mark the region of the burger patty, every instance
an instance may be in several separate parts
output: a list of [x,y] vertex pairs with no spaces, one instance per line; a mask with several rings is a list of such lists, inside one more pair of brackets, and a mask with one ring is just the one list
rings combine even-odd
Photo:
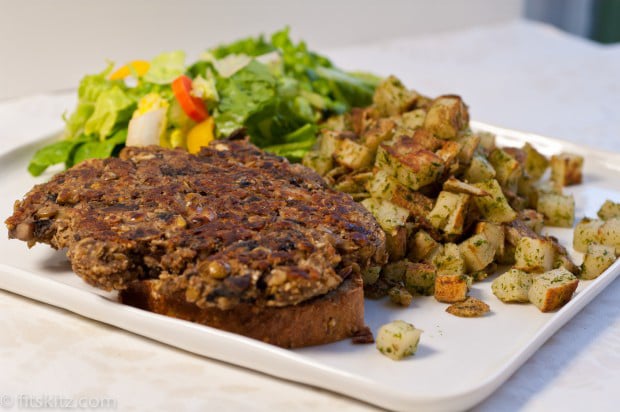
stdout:
[[10,237],[27,241],[30,247],[37,242],[46,243],[57,249],[68,249],[67,255],[75,272],[90,284],[108,290],[124,290],[131,282],[147,279],[159,279],[158,293],[168,295],[184,293],[187,300],[201,307],[231,308],[241,303],[281,307],[298,303],[334,290],[348,277],[360,273],[365,267],[386,263],[385,236],[371,214],[347,195],[328,188],[320,176],[310,169],[262,151],[245,140],[215,141],[196,155],[159,147],[125,147],[117,158],[87,160],[55,176],[49,182],[35,186],[22,200],[16,202],[13,215],[6,220]]

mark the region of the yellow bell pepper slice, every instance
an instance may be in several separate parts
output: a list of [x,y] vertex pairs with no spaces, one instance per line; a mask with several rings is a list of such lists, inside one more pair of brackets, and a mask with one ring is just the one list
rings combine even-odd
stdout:
[[213,117],[210,117],[194,126],[188,133],[186,142],[189,153],[194,154],[199,152],[201,147],[206,146],[214,139],[214,122]]
[[140,77],[144,75],[148,71],[150,67],[150,63],[148,61],[140,60],[135,60],[130,63],[123,66],[118,69],[109,76],[109,80],[120,80],[125,78],[131,75],[136,74]]

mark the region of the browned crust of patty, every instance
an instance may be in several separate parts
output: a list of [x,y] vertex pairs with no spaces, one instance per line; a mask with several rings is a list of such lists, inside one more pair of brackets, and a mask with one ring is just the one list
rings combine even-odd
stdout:
[[[299,304],[282,307],[261,307],[249,304],[240,304],[229,310],[222,310],[218,308],[201,308],[185,299],[183,294],[178,292],[171,295],[159,293],[159,280],[149,280],[133,282],[124,290],[120,292],[120,298],[123,303],[157,313],[213,327],[242,335],[286,348],[292,348],[330,343],[368,332],[364,322],[364,305],[362,281],[358,276],[349,278],[328,294],[305,301]],[[363,342],[372,342],[372,335],[363,335]]]
[[370,264],[385,263],[385,236],[369,213],[347,195],[330,190],[318,175],[309,169],[261,151],[246,141],[216,141],[196,156],[181,150],[171,150],[153,146],[144,148],[126,147],[118,158],[89,160],[53,177],[50,182],[36,186],[20,201],[16,202],[13,215],[6,222],[10,236],[25,240],[31,245],[37,242],[47,243],[58,249],[67,248],[74,271],[92,285],[109,290],[122,290],[135,280],[160,279],[162,293],[170,295],[183,294],[187,300],[203,308],[216,306],[224,310],[240,304],[275,306],[293,305],[334,290],[342,281]]

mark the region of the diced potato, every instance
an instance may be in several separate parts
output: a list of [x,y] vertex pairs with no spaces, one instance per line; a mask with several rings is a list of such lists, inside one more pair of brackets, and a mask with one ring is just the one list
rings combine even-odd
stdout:
[[479,147],[483,149],[486,153],[489,153],[496,148],[496,137],[493,133],[481,131],[476,133],[480,139]]
[[392,303],[405,307],[408,307],[411,303],[413,299],[412,294],[404,287],[399,285],[393,287],[388,291],[388,295]]
[[397,261],[391,262],[383,266],[381,273],[382,277],[390,284],[394,284],[399,283],[403,281],[409,262],[404,260]]
[[444,170],[444,166],[441,159],[431,151],[415,146],[406,147],[402,145],[397,144],[390,146],[384,144],[379,146],[376,158],[376,166],[386,171],[400,183],[409,188],[415,190],[434,182],[440,177]]
[[381,116],[392,116],[400,114],[406,111],[414,104],[418,94],[409,90],[403,85],[401,81],[394,76],[389,76],[380,83],[375,90],[373,101],[374,105]]
[[559,195],[548,193],[550,194],[544,194],[539,197],[537,205],[537,211],[542,214],[546,225],[561,227],[572,227],[574,220],[574,213],[575,205],[573,195]]
[[527,143],[522,147],[526,154],[525,169],[526,173],[535,180],[540,179],[544,174],[549,165],[549,160],[543,155],[536,150],[533,146]]
[[430,151],[434,152],[441,148],[445,142],[444,140],[436,138],[432,133],[425,129],[417,129],[411,137],[405,136],[400,136],[396,139],[404,144],[411,144],[418,145]]
[[334,154],[334,158],[336,162],[351,169],[360,169],[369,167],[374,162],[374,155],[373,151],[364,145],[347,138],[341,140],[340,144],[337,148]]
[[434,204],[434,200],[416,191],[412,191],[397,183],[394,191],[393,191],[391,199],[392,203],[409,210],[412,215],[417,218],[425,218],[432,209]]
[[494,149],[489,156],[489,161],[495,170],[496,172],[496,178],[502,187],[515,192],[517,191],[517,184],[523,173],[522,168],[518,161],[512,156],[502,149]]
[[416,328],[412,325],[402,320],[397,320],[381,326],[377,334],[376,343],[377,349],[384,355],[394,360],[399,360],[414,354],[417,350],[422,331]]
[[576,225],[573,234],[573,248],[577,251],[585,253],[589,244],[597,243],[601,243],[599,235],[599,230],[604,222],[600,220],[595,220],[587,218],[584,218]]
[[480,155],[474,155],[471,161],[469,166],[466,170],[464,174],[464,178],[470,183],[475,183],[484,182],[495,178],[496,174],[495,170],[485,157]]
[[381,271],[381,266],[370,266],[368,267],[362,271],[362,277],[364,285],[371,285],[375,283],[379,278]]
[[347,131],[351,126],[348,118],[344,115],[333,115],[328,118],[325,122],[320,125],[321,128],[338,132]]
[[399,183],[394,179],[384,170],[378,169],[374,174],[370,180],[366,182],[365,188],[370,194],[374,198],[387,200],[391,200],[394,192]]
[[519,214],[519,219],[528,227],[536,233],[540,234],[544,225],[544,219],[543,215],[532,209],[523,209]]
[[474,134],[470,134],[465,136],[458,139],[458,141],[461,145],[461,149],[457,157],[458,161],[462,164],[470,164],[476,150],[480,142],[480,137]]
[[443,143],[441,148],[434,153],[441,158],[446,168],[448,168],[452,165],[458,162],[457,158],[461,150],[461,144],[456,141],[447,141]]
[[419,230],[413,237],[410,247],[409,257],[411,261],[418,262],[424,259],[441,245],[436,241],[424,230]]
[[503,254],[496,257],[496,259],[499,264],[508,265],[513,265],[515,262],[515,254],[516,246],[507,242],[506,241]]
[[428,215],[428,219],[432,226],[443,231],[448,234],[461,234],[462,232],[470,196],[465,194],[442,191],[438,197],[434,207]]
[[584,158],[582,156],[574,154],[563,153],[559,155],[553,155],[551,159],[551,179],[556,182],[561,186],[566,186],[582,183],[582,170]]
[[302,165],[309,167],[314,170],[322,176],[326,174],[330,170],[333,168],[333,158],[330,156],[323,156],[320,152],[316,151],[308,151],[304,156],[302,160]]
[[454,274],[450,275],[438,275],[435,277],[434,298],[440,302],[451,303],[462,301],[467,298],[468,286],[467,276]]
[[611,218],[613,219],[606,220],[603,224],[599,229],[599,237],[602,244],[615,247],[616,253],[620,255],[620,218]]
[[515,268],[527,272],[533,272],[540,273],[548,271],[552,269],[554,262],[555,255],[552,241],[545,239],[538,239],[525,237],[521,237],[516,245],[515,254]]
[[437,269],[437,275],[460,275],[466,273],[466,269],[465,262],[457,245],[453,243],[445,243],[443,250],[438,256],[436,256],[433,262]]
[[581,278],[588,280],[595,279],[614,263],[616,256],[615,247],[595,244],[590,244],[584,257],[584,260],[582,265]]
[[363,133],[361,137],[364,145],[370,149],[374,153],[381,143],[390,139],[394,136],[396,124],[392,119],[378,119],[370,128]]
[[376,121],[379,116],[377,109],[371,106],[372,107],[360,108],[352,108],[348,115],[349,122],[349,126],[348,130],[352,129],[353,133],[357,135],[361,135]]
[[417,263],[410,263],[407,267],[405,274],[405,286],[410,292],[428,296],[433,295],[436,275],[436,269],[433,264]]
[[504,302],[529,302],[528,292],[533,282],[533,275],[517,269],[512,268],[503,274],[497,277],[492,283],[491,288],[494,295]]
[[433,101],[427,113],[424,124],[424,128],[432,132],[436,137],[444,139],[452,139],[456,138],[458,132],[468,126],[469,118],[467,107],[459,96],[453,95],[445,95],[437,98]]
[[476,224],[474,231],[477,234],[483,234],[491,245],[492,245],[495,251],[495,256],[500,256],[504,254],[505,242],[505,232],[504,228],[500,225],[491,222],[481,221]]
[[573,274],[573,275],[578,276],[581,272],[581,268],[575,264],[572,260],[568,255],[558,254],[556,250],[554,265],[553,266],[554,269],[560,268],[564,268]]
[[330,158],[335,155],[343,141],[341,137],[339,132],[334,131],[330,130],[322,130],[320,135],[318,139],[319,149],[320,154],[324,157],[328,157]]
[[489,196],[490,194],[486,191],[480,188],[475,186],[468,183],[463,182],[451,176],[443,184],[443,190],[454,193],[460,193],[467,194],[475,196]]
[[470,272],[480,271],[489,265],[493,260],[496,252],[496,248],[489,241],[484,234],[476,234],[459,244],[459,249],[462,257],[465,263],[466,269]]
[[477,183],[474,185],[490,193],[490,196],[476,197],[473,200],[481,214],[488,220],[494,223],[501,223],[513,221],[517,217],[517,213],[511,208],[506,199],[499,184],[496,180],[488,180],[488,181]]
[[422,127],[426,116],[426,111],[423,109],[417,109],[410,111],[406,112],[401,115],[400,120],[398,127],[398,131],[405,131],[412,132]]
[[567,303],[571,298],[577,287],[579,282],[576,277],[564,268],[558,268],[534,277],[533,281],[528,293],[529,300],[543,312],[547,312],[555,310]]
[[601,219],[606,220],[614,218],[620,217],[620,203],[616,203],[609,200],[606,200],[597,213],[597,214]]
[[407,250],[407,229],[403,226],[401,226],[387,233],[386,234],[386,247],[390,262],[402,259],[405,257]]
[[371,212],[384,231],[387,233],[391,233],[399,227],[404,225],[410,213],[405,209],[399,207],[388,201],[379,199],[369,198],[361,202],[364,207]]

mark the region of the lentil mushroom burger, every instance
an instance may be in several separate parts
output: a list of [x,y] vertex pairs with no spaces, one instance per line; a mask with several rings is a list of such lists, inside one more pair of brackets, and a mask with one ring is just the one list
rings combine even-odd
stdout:
[[385,236],[371,214],[349,196],[328,188],[320,176],[310,169],[262,151],[245,140],[218,140],[196,154],[154,146],[123,148],[119,158],[87,160],[35,187],[14,207],[14,214],[6,220],[10,237],[26,241],[30,247],[37,242],[50,244],[55,249],[66,249],[74,271],[91,285],[107,290],[119,290],[121,300],[129,304],[165,314],[210,325],[287,347],[294,347],[325,343],[368,332],[363,320],[363,294],[361,271],[386,262]]

